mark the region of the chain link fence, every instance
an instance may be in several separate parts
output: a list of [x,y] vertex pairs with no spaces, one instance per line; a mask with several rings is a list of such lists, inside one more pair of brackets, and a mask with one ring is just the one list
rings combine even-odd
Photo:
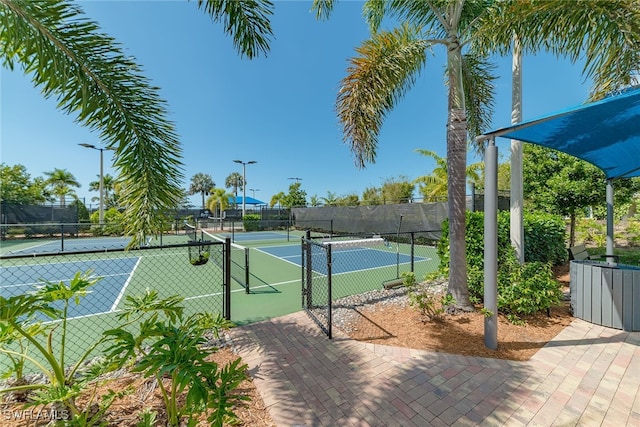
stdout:
[[[188,315],[198,312],[207,312],[230,319],[229,258],[230,239],[224,242],[196,242],[159,247],[151,247],[132,250],[117,249],[96,251],[77,252],[66,254],[5,255],[0,257],[0,292],[5,302],[15,296],[31,293],[46,282],[69,284],[77,273],[89,273],[92,278],[98,279],[86,295],[70,300],[67,316],[67,342],[72,344],[65,350],[67,359],[70,365],[92,346],[106,330],[117,327],[121,322],[117,319],[130,298],[144,296],[148,290],[156,291],[161,299],[177,295],[183,298],[184,314]],[[60,320],[53,321],[42,314],[33,320],[50,325]],[[7,368],[8,361],[5,356],[0,356],[0,373]],[[59,338],[59,327],[53,334],[54,340]],[[56,301],[57,308],[62,308],[62,301]],[[95,349],[96,356],[103,349],[99,347]]]
[[328,337],[332,339],[332,324],[331,317],[332,307],[331,284],[331,246],[326,246],[319,242],[312,240],[309,234],[302,240],[302,307]]
[[320,235],[307,232],[302,241],[303,264],[302,273],[302,306],[330,338],[332,333],[332,310],[339,307],[352,296],[396,287],[402,285],[405,273],[413,273],[418,281],[423,280],[427,274],[437,270],[439,263],[436,248],[425,244],[418,238],[419,232],[378,234],[355,234],[335,236]]

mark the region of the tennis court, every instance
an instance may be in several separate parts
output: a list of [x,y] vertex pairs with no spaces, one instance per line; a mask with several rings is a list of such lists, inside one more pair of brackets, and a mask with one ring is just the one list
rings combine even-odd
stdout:
[[[333,256],[332,261],[332,274],[341,274],[399,265],[408,265],[411,261],[411,256],[403,253],[396,253],[392,251],[365,247],[353,247],[351,248],[339,248],[332,251]],[[301,250],[299,245],[289,245],[287,246],[270,246],[256,248],[258,250],[292,263],[300,267],[303,265]],[[326,265],[312,260],[313,270],[319,274],[327,274]],[[432,259],[419,256],[414,258],[414,262],[429,261]]]
[[112,259],[103,259],[81,260],[66,262],[58,262],[46,264],[26,264],[3,267],[0,271],[0,293],[6,298],[31,292],[44,281],[53,282],[69,282],[77,272],[92,271],[92,276],[101,279],[91,288],[91,292],[85,297],[80,305],[72,304],[69,308],[69,319],[79,317],[114,312],[123,296],[133,274],[140,261],[141,257],[122,257],[116,262]]
[[[162,299],[177,294],[184,297],[185,313],[204,312],[223,313],[224,279],[221,254],[212,249],[209,262],[196,266],[190,263],[190,249],[200,244],[188,243],[188,235],[175,236],[182,241],[182,246],[146,247],[131,251],[122,250],[126,239],[114,239],[121,247],[115,250],[87,252],[46,253],[30,256],[0,256],[0,295],[6,298],[31,291],[44,280],[55,282],[68,282],[78,272],[91,271],[94,276],[100,278],[87,297],[81,299],[77,306],[73,301],[69,307],[69,336],[73,336],[73,348],[69,348],[69,356],[80,352],[97,339],[104,330],[118,325],[117,315],[123,307],[128,297],[143,295],[147,289],[156,290]],[[236,240],[244,242],[244,246],[234,244],[231,251],[230,316],[232,321],[240,325],[273,318],[301,310],[302,270],[301,258],[302,250],[298,235],[282,233],[275,232],[235,233]],[[382,280],[398,277],[399,269],[409,271],[411,258],[408,245],[392,245],[386,246],[335,251],[333,269],[335,277],[336,297],[382,288]],[[416,278],[438,267],[434,248],[416,248],[414,259]],[[223,244],[202,239],[202,245],[211,245],[221,250]],[[246,275],[250,284],[248,292],[242,281]],[[323,267],[319,264],[313,268],[321,275]],[[248,263],[244,264],[244,255],[248,253]],[[97,238],[101,243],[107,239]]]
[[[32,292],[45,281],[68,284],[76,274],[90,272],[91,277],[99,278],[96,284],[90,287],[87,295],[79,298],[77,303],[74,298],[68,302],[68,335],[70,344],[66,350],[70,360],[83,352],[98,340],[103,331],[117,326],[120,322],[117,317],[130,297],[141,297],[149,290],[157,291],[159,298],[163,299],[175,295],[184,296],[185,315],[200,312],[224,313],[224,277],[222,269],[212,262],[199,266],[194,266],[189,262],[188,246],[165,246],[126,251],[119,250],[56,254],[45,254],[34,256],[0,256],[0,294],[4,299]],[[208,244],[208,250],[213,254],[222,251],[222,244]],[[0,372],[7,362],[0,356]],[[56,301],[54,307],[63,308],[63,301]],[[36,320],[48,321],[52,319],[37,316]]]
[[[116,237],[59,237],[53,238],[14,239],[3,241],[0,250],[1,255],[26,255],[55,253],[66,252],[78,252],[85,251],[106,250],[104,251],[123,249],[131,242],[131,238],[126,236]],[[148,237],[143,244],[146,246],[160,246],[175,243],[182,243],[186,240],[184,236],[174,235],[165,235],[157,238],[153,237]]]

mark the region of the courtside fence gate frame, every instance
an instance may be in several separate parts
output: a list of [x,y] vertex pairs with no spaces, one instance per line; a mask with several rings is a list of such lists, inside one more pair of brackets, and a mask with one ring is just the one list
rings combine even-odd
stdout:
[[317,241],[312,240],[310,231],[307,231],[302,239],[302,306],[305,311],[310,317],[331,340],[332,337],[332,276],[331,245],[324,245]]

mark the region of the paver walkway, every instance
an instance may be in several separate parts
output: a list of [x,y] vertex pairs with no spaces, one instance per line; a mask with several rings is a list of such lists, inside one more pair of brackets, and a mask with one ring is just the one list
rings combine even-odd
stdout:
[[334,338],[330,341],[303,311],[293,314],[232,329],[232,337],[235,348],[249,367],[255,384],[278,427],[363,426],[585,426],[640,426],[640,334],[611,329],[576,320],[527,362],[470,357],[357,342],[334,329]]

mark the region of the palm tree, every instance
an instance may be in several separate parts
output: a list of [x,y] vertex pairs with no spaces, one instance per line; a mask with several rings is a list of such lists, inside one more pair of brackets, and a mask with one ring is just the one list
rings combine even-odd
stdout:
[[206,207],[216,216],[216,211],[220,221],[221,225],[223,224],[222,217],[222,212],[229,207],[229,199],[234,196],[225,191],[225,189],[218,188],[214,188],[211,192],[211,194],[207,200]]
[[[105,174],[103,177],[103,186],[105,206],[106,208],[113,207],[117,205],[116,201],[115,194],[109,194],[116,189],[115,188],[116,183],[114,177],[109,174]],[[89,191],[99,191],[100,187],[100,180],[96,181],[89,182]],[[100,197],[93,197],[91,201],[98,201]]]
[[284,205],[286,201],[287,197],[285,193],[284,192],[280,192],[276,194],[271,197],[270,204],[269,204],[272,208],[277,205],[280,206]]
[[[343,129],[344,140],[352,147],[359,168],[375,160],[378,135],[385,115],[412,86],[427,59],[426,51],[438,46],[443,47],[447,56],[446,75],[448,90],[447,158],[449,177],[448,193],[450,230],[450,263],[448,292],[456,299],[456,309],[473,309],[468,297],[466,278],[465,219],[465,182],[467,134],[478,135],[488,126],[493,102],[493,93],[491,68],[485,58],[493,52],[507,53],[516,34],[524,52],[534,52],[544,47],[555,53],[568,56],[575,61],[583,54],[587,57],[585,70],[588,76],[595,76],[596,93],[613,87],[613,82],[628,82],[630,71],[636,70],[639,62],[640,10],[632,0],[611,3],[602,2],[598,6],[598,20],[592,13],[591,2],[587,5],[559,0],[512,0],[497,2],[474,2],[462,0],[424,1],[401,0],[387,1],[369,0],[364,3],[364,14],[372,31],[371,38],[355,49],[359,56],[352,59],[337,97],[337,110]],[[313,0],[317,18],[328,18],[336,0]],[[389,31],[378,31],[382,21],[387,15],[400,20],[398,27]],[[604,52],[603,45],[616,53]],[[620,68],[616,57],[617,53],[621,55]]]
[[[421,154],[430,157],[434,159],[436,163],[436,167],[432,170],[431,174],[419,177],[414,180],[415,183],[420,185],[420,191],[423,196],[424,201],[431,202],[446,200],[448,192],[448,180],[447,163],[446,159],[439,156],[434,152],[430,150],[420,149],[415,150]],[[484,165],[481,161],[467,166],[466,171],[466,175],[472,183],[481,180],[479,172],[483,170]]]
[[[467,2],[463,0],[422,2],[410,1],[382,2],[371,0],[364,3],[364,11],[372,32],[371,38],[355,49],[360,56],[351,59],[346,76],[341,83],[336,107],[343,130],[344,140],[350,145],[358,167],[364,167],[366,163],[374,162],[379,132],[385,115],[413,85],[427,59],[427,51],[438,46],[442,46],[447,57],[446,74],[448,89],[447,157],[449,176],[448,195],[450,238],[450,267],[448,292],[455,298],[457,310],[474,310],[468,296],[465,240],[466,202],[465,174],[467,151],[467,127],[477,134],[488,125],[493,102],[491,67],[483,57],[470,52],[463,55],[463,48],[471,42],[477,20],[481,14],[489,10],[484,2]],[[322,1],[317,0],[313,3],[319,18],[327,18],[335,2],[330,0]],[[378,31],[382,20],[387,13],[399,18],[402,24],[390,31]]]
[[65,207],[65,196],[70,195],[75,196],[75,192],[69,187],[75,187],[79,188],[81,186],[76,179],[73,174],[64,169],[55,169],[44,174],[48,177],[45,182],[51,189],[52,194],[59,196],[60,206]]
[[[604,2],[591,2],[576,6],[575,2],[557,0],[531,1],[518,1],[517,7],[507,7],[501,21],[484,23],[486,30],[481,42],[488,51],[498,48],[499,53],[506,54],[511,47],[512,57],[512,123],[522,122],[522,51],[534,53],[542,46],[557,54],[569,56],[574,62],[584,52],[585,60],[584,75],[595,78],[590,100],[597,100],[606,94],[630,84],[632,76],[638,69],[638,40],[640,36],[639,9],[636,1]],[[510,228],[511,240],[520,262],[524,262],[523,217],[523,148],[521,141],[511,140],[511,221]]]
[[[41,88],[45,98],[55,98],[62,111],[75,114],[78,122],[97,132],[107,148],[115,150],[115,166],[120,174],[119,181],[123,182],[122,204],[125,208],[124,217],[126,231],[133,236],[132,245],[144,240],[144,236],[160,231],[165,212],[177,206],[182,176],[181,149],[174,125],[167,117],[166,103],[159,97],[159,92],[141,72],[141,67],[110,37],[102,32],[96,22],[87,19],[80,5],[69,0],[34,1],[28,0],[0,0],[0,40],[3,63],[12,70],[17,63],[23,71],[31,76],[35,86]],[[273,7],[269,0],[255,0],[247,3],[231,0],[199,0],[196,5],[215,21],[224,24],[224,31],[232,37],[234,46],[241,56],[252,58],[268,52],[272,33],[269,20]]]
[[202,209],[205,209],[205,195],[209,195],[210,192],[214,189],[215,185],[210,175],[203,173],[196,173],[191,179],[191,183],[188,192],[188,194],[192,195],[197,194],[201,194],[202,198]]
[[321,197],[322,202],[323,201],[325,206],[336,206],[338,203],[338,199],[339,201],[337,194],[330,191],[328,191],[326,197]]
[[237,172],[232,172],[225,180],[225,188],[229,189],[233,187],[234,205],[237,201],[238,190],[243,190],[244,186],[244,180],[243,175]]

